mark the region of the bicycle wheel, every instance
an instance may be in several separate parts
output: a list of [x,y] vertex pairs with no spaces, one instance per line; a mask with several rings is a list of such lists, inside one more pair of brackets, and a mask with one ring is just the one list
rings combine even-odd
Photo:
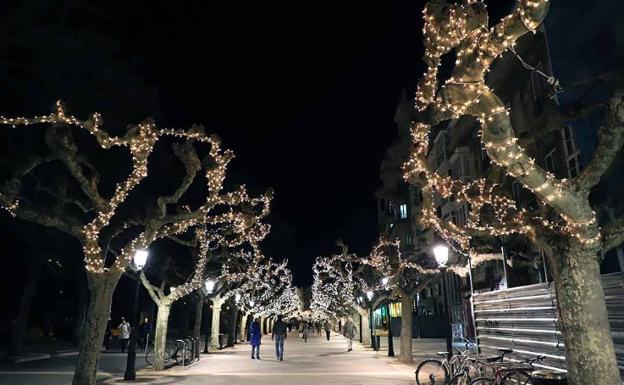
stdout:
[[449,377],[448,372],[440,360],[430,359],[422,362],[417,368],[415,374],[416,381],[417,385],[441,385],[446,384]]
[[465,373],[459,373],[452,377],[450,381],[449,380],[448,385],[469,385],[470,381],[470,377]]
[[153,364],[154,358],[154,353],[152,348],[151,347],[147,349],[145,355],[145,360],[148,366],[150,366]]
[[501,385],[531,385],[532,383],[530,375],[525,372],[519,371],[517,372],[513,372],[509,373],[502,378]]
[[494,380],[490,378],[484,377],[480,377],[472,380],[469,384],[470,385],[492,385],[494,384]]

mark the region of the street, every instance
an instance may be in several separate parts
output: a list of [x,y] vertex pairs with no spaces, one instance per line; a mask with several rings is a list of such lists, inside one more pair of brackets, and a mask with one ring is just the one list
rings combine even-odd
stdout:
[[[4,364],[0,365],[0,385],[64,385],[71,384],[73,376],[77,354],[73,354],[41,360],[12,365]],[[113,377],[122,377],[125,370],[127,354],[123,354],[118,352],[112,353],[103,353],[100,360],[98,375],[98,379],[105,379]],[[137,369],[143,368],[145,365],[144,355],[139,352],[137,355]]]
[[[269,336],[264,336],[260,354],[261,360],[251,360],[249,345],[243,344],[205,356],[197,363],[189,367],[175,367],[163,372],[157,373],[146,370],[139,372],[137,384],[162,384],[166,383],[202,385],[200,384],[223,385],[247,384],[251,382],[255,385],[274,385],[285,384],[310,385],[314,384],[331,385],[375,385],[379,384],[392,385],[413,384],[413,376],[414,368],[388,359],[383,351],[378,353],[364,348],[358,343],[354,343],[354,351],[346,352],[347,343],[344,337],[334,334],[328,343],[324,337],[311,336],[306,343],[293,332],[286,340],[284,362],[279,362],[275,356],[274,345]],[[120,384],[124,381],[119,378],[102,381],[106,384]]]

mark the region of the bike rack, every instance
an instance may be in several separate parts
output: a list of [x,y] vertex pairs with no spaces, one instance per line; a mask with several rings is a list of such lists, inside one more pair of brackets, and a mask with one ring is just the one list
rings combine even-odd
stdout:
[[180,343],[182,346],[182,366],[186,366],[186,359],[185,355],[186,349],[187,343],[186,345],[186,340],[178,339],[177,341],[176,339],[176,344]]

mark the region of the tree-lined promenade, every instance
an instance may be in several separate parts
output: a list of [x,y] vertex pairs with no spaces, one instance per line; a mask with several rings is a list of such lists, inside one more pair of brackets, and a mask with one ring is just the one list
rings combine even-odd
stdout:
[[[541,368],[566,371],[570,385],[614,385],[621,381],[616,345],[601,273],[604,257],[618,249],[618,263],[624,268],[621,246],[624,240],[624,200],[607,192],[621,174],[621,149],[624,144],[624,78],[620,71],[592,75],[578,83],[561,85],[550,67],[551,55],[523,55],[516,48],[536,33],[542,33],[552,5],[550,0],[517,0],[501,19],[491,19],[484,1],[428,0],[422,14],[423,75],[419,78],[412,102],[394,118],[398,122],[406,116],[409,123],[399,127],[401,138],[389,149],[391,161],[382,164],[384,187],[378,192],[379,236],[366,253],[353,253],[344,240],[313,261],[311,288],[296,288],[286,255],[265,255],[264,240],[275,235],[274,243],[285,243],[282,232],[271,234],[272,188],[250,188],[254,179],[231,173],[237,143],[226,143],[199,124],[184,128],[167,128],[151,117],[122,127],[96,112],[88,116],[72,112],[72,100],[56,101],[51,111],[30,111],[29,116],[0,116],[0,214],[16,228],[28,228],[30,261],[22,300],[10,331],[9,355],[20,353],[27,334],[29,312],[46,253],[61,251],[70,255],[63,261],[47,259],[65,274],[81,273],[75,290],[84,305],[77,319],[64,315],[79,338],[72,385],[95,385],[113,331],[112,308],[133,307],[120,330],[121,349],[129,348],[124,380],[133,381],[140,348],[151,350],[150,368],[141,369],[137,383],[169,379],[182,383],[299,383],[413,383],[405,368],[415,366],[413,337],[424,316],[431,316],[428,328],[444,331],[448,356],[453,354],[453,334],[482,343],[484,329],[495,329],[489,348],[520,342],[520,352],[539,357],[535,344],[555,349]],[[543,306],[535,305],[531,296],[518,316],[515,309],[488,308],[476,314],[478,291],[510,288],[509,270],[528,270],[518,286],[539,281]],[[285,363],[255,356],[262,333],[261,351],[272,353],[271,331],[275,322],[283,319],[300,327],[287,338]],[[194,341],[193,359],[204,357],[192,368],[168,368],[178,356],[174,340],[180,337]],[[503,271],[497,282],[477,282],[472,271],[495,266]],[[517,70],[530,71],[529,83],[519,86],[532,93],[513,93],[499,83],[523,82]],[[394,357],[394,336],[400,338],[396,362],[375,352],[381,333],[389,357]],[[555,151],[562,146],[568,175],[555,172]],[[596,141],[576,145],[574,127],[582,127]],[[154,310],[152,319],[139,326],[146,307],[139,303],[142,294]],[[339,332],[330,341],[316,337],[322,326]],[[122,277],[134,283],[131,294],[119,290]],[[530,121],[514,108],[525,104],[535,117]],[[545,153],[538,144],[545,140],[562,144]],[[353,353],[341,334],[361,341]],[[556,342],[524,335],[539,330]],[[318,228],[318,238],[328,239],[324,228]],[[515,66],[502,62],[509,55],[517,62]],[[548,96],[538,94],[542,86],[552,90]],[[543,311],[547,315],[531,318],[532,311]],[[120,100],[120,112],[132,103]],[[249,361],[248,341],[255,346]],[[547,41],[533,44],[549,50]],[[445,157],[453,146],[453,162]],[[64,376],[70,361],[62,361]],[[181,318],[182,328],[170,320]],[[408,232],[396,230],[407,223]]]

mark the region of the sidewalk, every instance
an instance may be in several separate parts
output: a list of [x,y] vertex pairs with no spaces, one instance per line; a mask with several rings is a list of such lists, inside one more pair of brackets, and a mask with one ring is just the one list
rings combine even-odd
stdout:
[[[206,355],[197,363],[188,367],[175,367],[162,372],[144,370],[138,371],[136,384],[153,384],[234,385],[238,384],[269,385],[291,384],[302,385],[376,385],[380,384],[391,385],[402,385],[413,384],[413,367],[399,363],[395,360],[387,357],[383,352],[375,352],[356,342],[352,352],[346,352],[347,343],[344,337],[334,334],[329,342],[323,337],[311,336],[306,343],[293,332],[286,340],[284,362],[276,360],[274,345],[269,336],[264,336],[260,355],[262,360],[251,360],[250,355],[250,347],[246,344],[242,344]],[[118,378],[105,381],[104,384],[120,384],[124,382]]]

